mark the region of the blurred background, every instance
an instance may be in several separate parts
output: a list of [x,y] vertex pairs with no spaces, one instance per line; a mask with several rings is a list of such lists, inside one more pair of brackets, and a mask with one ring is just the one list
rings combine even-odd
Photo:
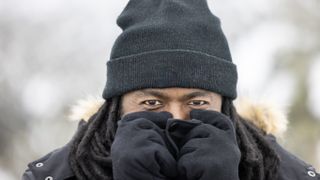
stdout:
[[[20,179],[21,175],[26,168],[28,163],[63,145],[70,140],[76,129],[77,122],[68,120],[68,114],[71,106],[79,100],[92,96],[100,99],[105,82],[106,69],[105,64],[108,59],[112,45],[120,31],[116,24],[116,19],[123,9],[128,1],[110,0],[0,0],[0,179],[7,180]],[[316,0],[208,0],[212,12],[221,18],[224,31],[229,41],[234,61],[238,65],[239,77],[239,95],[260,102],[269,101],[277,105],[279,109],[286,112],[290,121],[287,132],[281,142],[285,147],[302,159],[320,169],[320,33],[320,1]]]

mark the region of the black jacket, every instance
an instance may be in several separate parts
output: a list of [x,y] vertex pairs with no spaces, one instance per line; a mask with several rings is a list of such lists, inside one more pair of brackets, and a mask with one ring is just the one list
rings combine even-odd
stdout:
[[[320,180],[320,175],[316,173],[316,170],[311,165],[304,162],[280,146],[276,141],[276,137],[270,134],[277,134],[274,128],[280,124],[286,124],[286,119],[280,114],[282,113],[269,111],[270,108],[253,106],[250,103],[246,102],[245,103],[241,103],[239,108],[237,107],[239,114],[246,119],[251,121],[268,134],[266,138],[272,145],[280,157],[280,163],[279,176],[278,180]],[[51,152],[39,159],[28,164],[28,169],[24,173],[22,179],[25,180],[72,180],[76,179],[68,163],[68,156],[70,149],[71,141],[66,144],[66,145]],[[101,100],[96,102],[88,102],[88,104],[82,104],[85,110],[86,111],[72,117],[76,119],[88,120],[91,115],[93,115],[87,112],[96,112],[101,104]],[[80,121],[79,126],[86,122]]]
[[[74,180],[76,179],[68,163],[68,155],[70,148],[71,141],[64,146],[53,151],[41,158],[28,164],[28,168],[23,175],[23,180]],[[287,151],[278,144],[275,137],[271,135],[265,136],[271,143],[274,147],[276,151],[279,155],[281,160],[280,167],[279,180],[320,180],[320,175],[316,173],[316,170],[310,165],[297,158],[297,157]]]

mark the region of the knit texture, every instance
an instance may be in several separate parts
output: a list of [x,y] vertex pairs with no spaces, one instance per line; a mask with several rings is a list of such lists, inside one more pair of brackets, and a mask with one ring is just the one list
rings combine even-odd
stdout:
[[233,64],[227,41],[222,31],[219,18],[212,14],[209,8],[206,0],[130,0],[126,7],[117,19],[117,24],[121,27],[123,31],[114,44],[107,66],[107,82],[103,94],[105,99],[138,89],[149,88],[183,87],[188,88],[199,88],[209,90],[234,99],[236,98],[237,72],[236,65]]

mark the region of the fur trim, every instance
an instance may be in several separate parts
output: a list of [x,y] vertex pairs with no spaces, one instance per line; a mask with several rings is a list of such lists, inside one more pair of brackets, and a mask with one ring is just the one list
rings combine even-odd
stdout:
[[92,96],[88,96],[86,99],[82,99],[77,101],[77,103],[73,106],[71,108],[70,112],[68,116],[70,121],[77,121],[81,120],[88,121],[91,116],[98,111],[98,110],[102,105],[104,101],[104,99],[100,98],[96,98]]
[[281,108],[270,102],[262,101],[264,102],[254,102],[251,100],[244,98],[239,98],[235,103],[235,104],[237,111],[241,117],[251,122],[268,134],[272,134],[278,137],[282,138],[287,129],[288,123],[287,114],[284,110],[280,110]]
[[[236,108],[241,117],[251,122],[268,134],[272,134],[278,137],[282,137],[285,132],[287,128],[288,121],[285,113],[275,106],[270,103],[262,102],[264,103],[256,103],[247,99],[243,98],[239,98],[235,103]],[[75,106],[72,107],[69,117],[70,120],[77,121],[82,119],[86,121],[100,108],[104,101],[105,100],[99,97],[95,98],[95,97],[90,96],[85,99],[78,101]]]

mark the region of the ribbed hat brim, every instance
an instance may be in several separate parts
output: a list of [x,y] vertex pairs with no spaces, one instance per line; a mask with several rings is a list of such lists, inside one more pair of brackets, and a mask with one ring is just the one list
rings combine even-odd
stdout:
[[172,87],[199,88],[215,92],[233,99],[237,97],[236,87],[237,81],[237,70],[236,65],[219,57],[213,56],[202,52],[182,49],[170,49],[166,50],[159,50],[151,51],[109,60],[107,64],[107,73],[108,79],[102,96],[106,99],[115,96],[121,95],[124,93],[135,90],[147,88],[163,88]]

